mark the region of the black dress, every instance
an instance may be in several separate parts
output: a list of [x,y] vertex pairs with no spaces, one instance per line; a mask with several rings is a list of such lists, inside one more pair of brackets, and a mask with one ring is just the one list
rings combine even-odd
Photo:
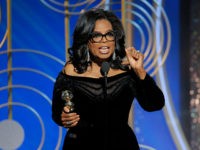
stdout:
[[[130,108],[132,104],[132,101],[136,98],[143,109],[147,111],[153,111],[160,110],[164,105],[164,97],[162,92],[151,77],[147,74],[144,80],[140,80],[134,73],[133,71],[129,71],[107,78],[107,82],[105,82],[105,78],[95,78],[71,76],[60,72],[55,83],[53,92],[52,115],[53,120],[59,125],[61,125],[61,113],[64,106],[64,102],[61,98],[61,92],[66,89],[71,90],[74,96],[73,101],[75,104],[75,110],[80,116],[80,120],[76,127],[70,128],[68,131],[64,141],[63,150],[83,150],[81,149],[90,150],[138,150],[139,148],[137,140],[134,133],[128,124],[128,119]],[[107,92],[104,90],[107,89]]]

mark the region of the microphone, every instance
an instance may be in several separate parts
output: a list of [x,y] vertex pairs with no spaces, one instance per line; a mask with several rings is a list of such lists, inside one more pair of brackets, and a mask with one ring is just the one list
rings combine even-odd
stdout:
[[103,62],[100,70],[102,76],[106,77],[108,73],[110,68],[110,64],[107,62]]
[[104,92],[104,98],[108,97],[107,96],[107,75],[109,71],[110,67],[110,64],[107,62],[103,62],[101,67],[100,72],[104,78],[104,90],[103,88]]

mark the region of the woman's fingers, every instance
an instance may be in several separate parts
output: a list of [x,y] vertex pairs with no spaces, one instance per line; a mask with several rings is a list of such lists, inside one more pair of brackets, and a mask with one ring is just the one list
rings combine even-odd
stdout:
[[140,59],[139,58],[139,56],[142,54],[138,51],[140,50],[137,50],[133,47],[127,47],[129,48],[125,48],[127,49],[125,50],[128,58]]
[[78,122],[80,119],[81,118],[76,118],[78,119],[75,119],[71,121],[67,121],[63,123],[64,127],[68,127],[67,128],[76,126]]
[[76,125],[77,125],[78,121],[80,120],[80,116],[76,113],[75,112],[69,113],[67,113],[63,111],[61,115],[62,125],[63,123],[64,127],[72,127]]
[[144,79],[146,75],[146,72],[143,65],[144,55],[138,51],[133,47],[130,47],[126,48],[126,56],[128,61],[131,68],[133,68],[136,73],[139,77],[140,79]]
[[70,111],[69,107],[65,106],[63,109],[63,110],[65,113],[69,113]]
[[127,60],[132,67],[135,67],[137,62],[138,61],[140,57],[140,53],[137,51],[136,50],[136,49],[132,47],[127,47],[129,48],[126,48],[125,52],[126,50],[126,54]]

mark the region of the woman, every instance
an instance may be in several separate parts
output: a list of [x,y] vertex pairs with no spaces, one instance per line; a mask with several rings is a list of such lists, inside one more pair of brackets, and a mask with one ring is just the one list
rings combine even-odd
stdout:
[[[112,12],[99,9],[94,9],[86,12],[81,15],[74,30],[73,39],[73,44],[69,51],[70,59],[66,64],[64,68],[59,74],[55,83],[53,92],[52,115],[53,120],[59,125],[69,129],[64,142],[63,149],[70,150],[77,150],[81,149],[94,150],[137,150],[139,147],[137,140],[132,130],[128,124],[128,116],[133,99],[136,98],[143,109],[147,111],[156,111],[161,109],[164,105],[164,97],[162,92],[151,77],[146,72],[143,66],[143,62],[144,56],[132,47],[125,48],[125,35],[124,30],[120,21]],[[70,110],[62,99],[62,92],[66,90],[66,89],[71,91],[73,95],[72,101],[74,104],[74,108],[72,112]]]

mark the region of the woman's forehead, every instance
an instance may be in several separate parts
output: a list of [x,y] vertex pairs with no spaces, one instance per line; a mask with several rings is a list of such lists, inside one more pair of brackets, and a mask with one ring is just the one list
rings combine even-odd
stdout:
[[94,31],[102,32],[107,31],[113,30],[112,29],[112,25],[109,21],[105,19],[100,19],[102,20],[97,20],[95,23]]

